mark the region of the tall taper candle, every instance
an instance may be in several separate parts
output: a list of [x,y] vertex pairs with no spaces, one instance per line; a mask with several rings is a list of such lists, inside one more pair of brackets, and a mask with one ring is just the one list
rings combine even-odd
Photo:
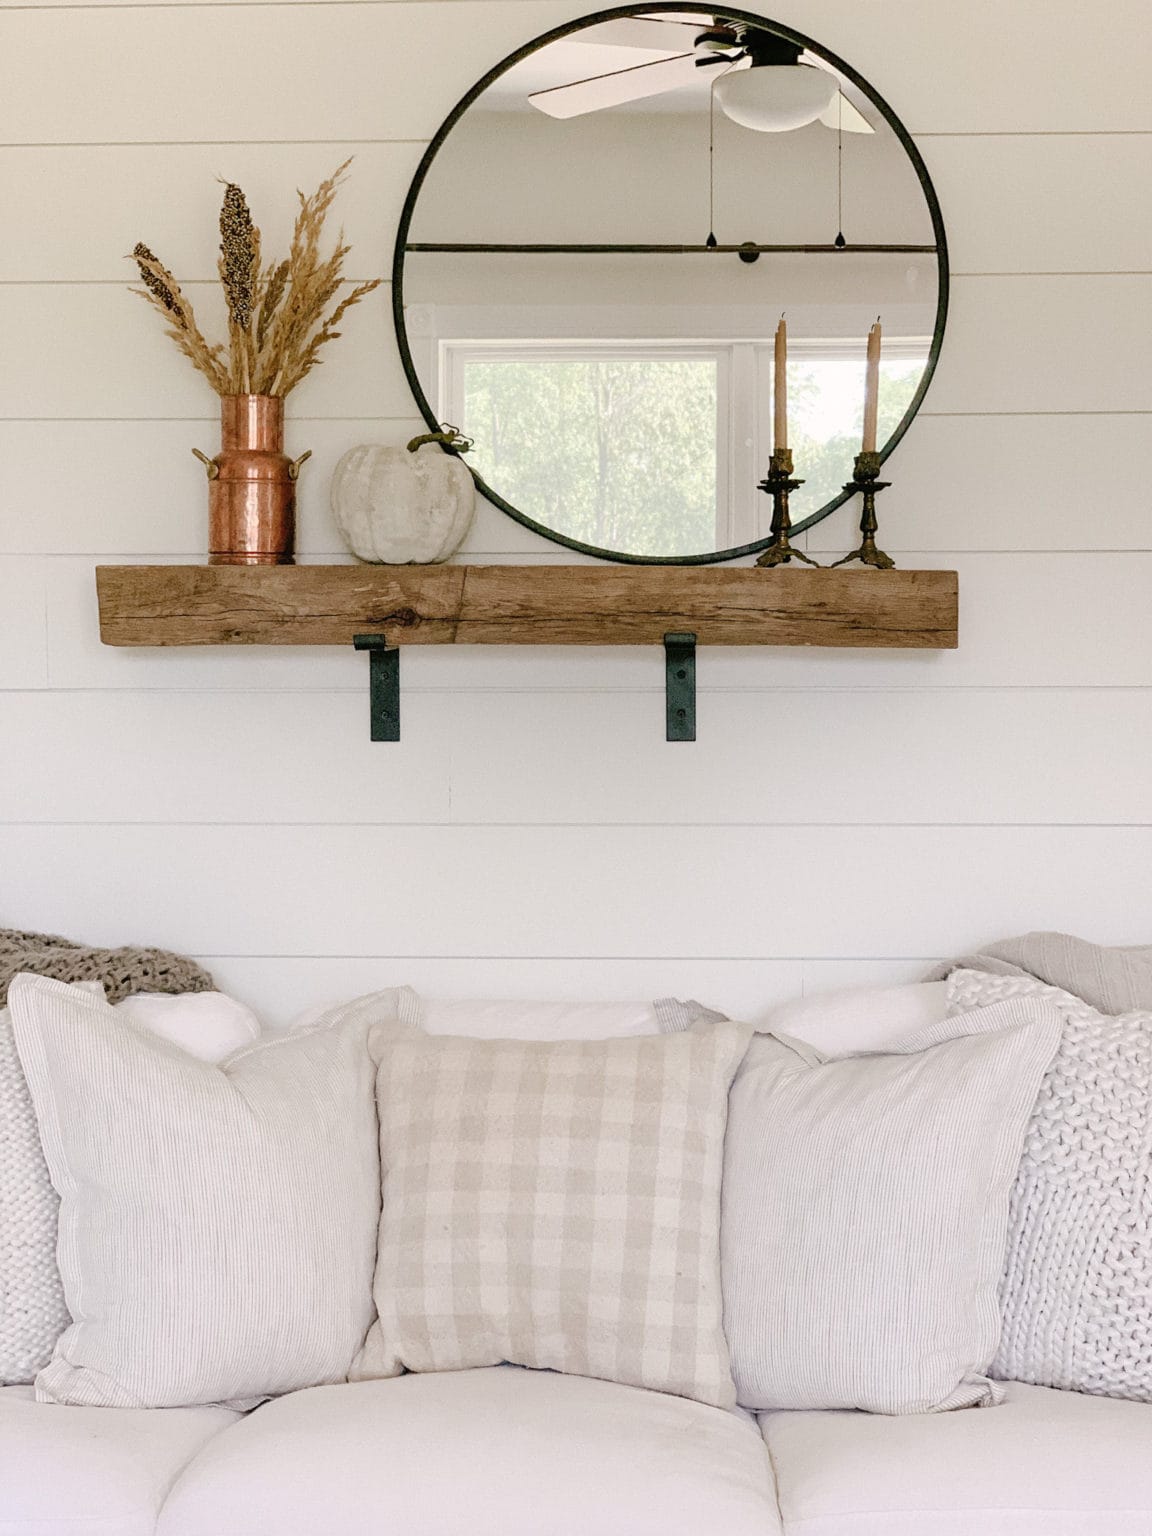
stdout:
[[785,319],[782,314],[775,335],[774,362],[774,417],[773,450],[779,451],[788,448],[787,415],[787,331]]
[[879,317],[869,331],[867,342],[862,452],[876,452],[880,356],[882,331]]

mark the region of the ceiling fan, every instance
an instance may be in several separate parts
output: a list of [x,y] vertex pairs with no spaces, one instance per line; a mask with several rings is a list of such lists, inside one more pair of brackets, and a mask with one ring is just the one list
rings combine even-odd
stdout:
[[[527,98],[534,107],[557,119],[575,117],[678,90],[699,80],[698,70],[722,70],[714,82],[715,97],[725,114],[741,125],[760,131],[789,131],[815,121],[846,132],[874,133],[873,125],[844,94],[838,77],[796,45],[769,31],[721,17],[701,18],[667,14],[645,18],[644,46],[651,47],[653,21],[668,29],[669,55],[556,86],[534,91]],[[637,44],[626,31],[612,37],[624,60]],[[692,51],[678,51],[685,26],[694,32]]]

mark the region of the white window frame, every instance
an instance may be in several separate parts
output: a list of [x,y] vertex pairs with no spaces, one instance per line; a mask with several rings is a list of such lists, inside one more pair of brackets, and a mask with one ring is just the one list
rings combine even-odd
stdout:
[[[771,511],[770,500],[756,489],[766,471],[771,447],[771,400],[773,381],[773,343],[771,339],[701,339],[692,341],[603,337],[574,339],[536,336],[511,339],[439,338],[435,345],[438,419],[463,425],[464,371],[468,363],[486,361],[575,361],[611,358],[708,359],[717,363],[717,501],[716,548],[731,550],[768,537]],[[864,360],[865,341],[855,338],[790,339],[789,360]],[[930,338],[910,337],[884,341],[884,361],[917,360],[928,357]]]

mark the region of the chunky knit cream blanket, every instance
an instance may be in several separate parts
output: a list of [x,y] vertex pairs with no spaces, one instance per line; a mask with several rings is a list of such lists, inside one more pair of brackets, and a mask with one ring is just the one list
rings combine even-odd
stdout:
[[[1033,935],[996,946],[971,962],[999,961],[999,973],[962,967],[948,977],[951,1009],[965,1011],[1018,995],[1036,996],[1055,1005],[1064,1018],[1063,1042],[1044,1080],[1030,1123],[1011,1200],[1008,1252],[1002,1287],[1003,1331],[993,1377],[1152,1403],[1152,950],[1107,950],[1063,935]],[[1080,995],[1047,979],[1056,976],[1082,990]]]

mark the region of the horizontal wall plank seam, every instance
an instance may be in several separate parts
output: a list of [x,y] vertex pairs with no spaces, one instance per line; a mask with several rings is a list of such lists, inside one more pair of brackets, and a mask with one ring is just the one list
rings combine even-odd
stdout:
[[[753,699],[822,696],[830,697],[865,694],[877,698],[918,695],[948,698],[963,694],[1045,694],[1152,693],[1152,685],[1040,683],[1032,684],[944,684],[913,687],[883,684],[846,685],[813,683],[800,685],[699,684],[698,698]],[[131,686],[62,687],[49,684],[0,690],[0,699],[9,696],[49,697],[87,695],[107,700],[110,696],[178,696],[186,700],[236,696],[299,700],[332,697],[359,697],[366,694],[367,684],[328,686],[246,686],[209,688],[202,684],[180,685],[159,683]],[[601,685],[532,684],[430,685],[403,685],[404,697],[467,700],[480,695],[492,698],[549,698],[612,697],[652,698],[665,696],[664,686],[615,685],[608,681]],[[638,648],[655,657],[663,656],[661,647]]]
[[[0,279],[0,287],[24,288],[65,287],[73,288],[102,287],[120,288],[132,285],[133,279],[127,275],[125,278],[82,278]],[[188,278],[181,280],[181,288],[216,288],[218,278]],[[360,275],[352,274],[342,280],[341,286],[352,286],[374,279],[376,274],[366,272]],[[1111,274],[1041,274],[1066,276],[1089,275],[1116,275],[1121,276],[1146,275],[1141,273],[1118,273]],[[391,287],[391,279],[380,279],[380,287]]]
[[[267,147],[300,147],[338,145],[381,146],[399,145],[424,146],[430,142],[430,138],[364,137],[343,136],[334,138],[214,139],[145,140],[141,139],[54,141],[0,141],[0,152],[43,151],[84,149],[233,147],[238,148]],[[911,134],[914,141],[927,140],[1014,138],[1100,138],[1131,137],[1152,138],[1152,130],[1122,130],[1087,129],[1083,130],[1009,130],[984,132],[944,131],[921,131]],[[264,0],[252,0],[261,10],[270,8]],[[66,7],[32,7],[54,13]],[[86,11],[99,8],[94,6],[78,6],[71,9]],[[0,14],[22,8],[3,6]],[[141,5],[110,8],[139,9]],[[384,3],[400,3],[400,0],[384,0]]]
[[[753,703],[814,697],[833,699],[863,694],[878,702],[891,698],[919,696],[944,701],[964,695],[1052,696],[1051,709],[1058,709],[1062,698],[1077,694],[1150,694],[1152,687],[1145,685],[1075,685],[1057,684],[1007,685],[941,685],[912,688],[869,683],[848,689],[840,685],[715,685],[698,687],[698,698]],[[238,698],[282,700],[285,708],[329,698],[356,699],[367,696],[367,686],[293,687],[223,687],[146,685],[129,688],[118,687],[62,688],[47,684],[0,690],[0,699],[23,697],[41,699],[90,696],[98,699],[121,698],[178,697],[187,702],[208,705],[212,699]],[[566,685],[559,681],[554,685],[411,686],[404,689],[404,697],[431,702],[442,700],[449,705],[482,697],[495,701],[609,699],[655,700],[664,696],[664,688],[632,685]],[[651,648],[653,656],[661,654],[658,648]]]
[[[442,4],[463,4],[468,0],[94,0],[94,3],[68,4],[4,4],[3,12],[41,12],[56,14],[72,11],[81,12],[139,10],[184,10],[199,11],[209,9],[305,10],[311,8],[330,8],[340,6],[357,9],[405,4],[426,6],[432,8]],[[526,6],[534,0],[520,0]]]
[[1097,269],[1068,269],[963,271],[952,270],[950,274],[952,280],[1020,278],[1038,279],[1053,278],[1095,278],[1152,276],[1152,267],[1145,268]]
[[[113,425],[190,424],[219,423],[219,411],[207,411],[199,414],[152,416],[139,415],[117,416],[112,415],[38,416],[0,416],[0,421],[20,422],[29,424],[86,423]],[[348,414],[337,416],[289,413],[290,420],[297,423],[338,421],[344,423],[414,422],[420,418],[414,402],[412,411],[399,414]],[[1133,414],[1121,412],[1100,414]]]
[[[780,686],[716,685],[698,688],[698,698],[751,701],[827,695],[865,694],[878,700],[905,692],[946,699],[961,695],[983,695],[1007,692],[1019,695],[1062,695],[1077,691],[1088,693],[1147,693],[1150,688],[1140,685],[1099,686],[1056,684],[1022,685],[942,685],[912,690],[869,684],[847,690],[841,685]],[[438,696],[465,702],[480,696],[490,700],[606,698],[658,699],[664,697],[664,688],[610,684],[594,687],[584,684],[568,686],[559,681],[553,686],[480,685],[475,687],[451,686],[414,686],[403,689],[405,697],[434,701]],[[206,689],[202,685],[182,686],[143,685],[129,690],[98,687],[75,691],[102,698],[115,694],[176,696],[186,700],[218,696],[272,697],[287,700],[315,700],[326,697],[367,698],[367,683],[360,687],[341,686],[302,688],[279,686]],[[47,684],[14,691],[37,697],[46,697],[70,691]],[[652,647],[650,654],[662,656],[662,650]],[[726,648],[735,654],[739,648]]]
[[[1098,546],[1089,552],[1066,546],[1052,548],[1040,546],[968,549],[951,551],[908,549],[888,538],[885,542],[889,549],[903,558],[920,558],[937,560],[962,558],[968,560],[986,557],[1009,558],[1029,558],[1055,556],[1138,556],[1152,553],[1152,545]],[[6,551],[0,542],[0,559],[24,559],[49,561],[92,560],[101,564],[138,562],[144,564],[199,564],[204,562],[204,551],[178,552],[156,552],[145,549],[126,552],[21,549]],[[476,559],[470,563],[497,564],[509,560],[518,564],[564,564],[564,556],[549,549],[528,552],[522,548],[506,550],[490,548],[476,551]],[[333,548],[311,553],[297,563],[302,565],[349,564],[343,551]],[[829,546],[821,545],[819,553],[833,552]],[[844,547],[851,542],[852,534],[845,534]]]
[[[1003,419],[1065,417],[1110,417],[1119,418],[1152,416],[1152,409],[1095,410],[1087,409],[968,411],[932,411],[925,408],[918,413],[919,417],[943,420],[991,417]],[[184,421],[196,423],[217,421],[215,416],[89,416],[0,415],[0,422],[24,423],[47,422],[132,423],[173,422]],[[414,421],[418,415],[414,402],[412,413],[403,415],[373,416],[334,414],[291,415],[292,422]]]
[[[986,279],[1026,278],[1030,280],[1081,278],[1086,279],[1152,277],[1152,266],[1144,268],[1099,269],[1059,269],[1001,271],[951,271],[952,281],[966,281]],[[132,279],[102,278],[16,278],[0,279],[0,288],[40,288],[63,287],[73,288],[104,287],[120,288],[131,284]],[[186,288],[215,287],[217,280],[209,278],[183,279],[182,286]],[[358,275],[351,275],[342,281],[349,287],[373,279],[376,275],[367,271]],[[380,279],[381,287],[391,287],[390,279]]]
[[485,821],[415,820],[396,821],[358,820],[345,821],[268,819],[262,820],[206,819],[181,820],[37,819],[0,819],[0,828],[130,828],[134,829],[215,828],[326,830],[342,832],[357,830],[398,831],[431,830],[457,832],[511,830],[532,834],[559,830],[594,831],[650,830],[672,834],[695,831],[768,831],[778,826],[792,829],[869,831],[886,834],[902,830],[1015,831],[1066,830],[1076,832],[1098,830],[1152,830],[1152,821],[897,821],[791,820],[776,816],[766,821],[571,820],[527,821],[493,819]]
[[223,139],[137,140],[31,141],[0,141],[0,152],[142,148],[193,148],[202,147],[225,148],[338,146],[343,145],[374,146],[425,146],[431,141],[425,137],[407,139],[390,137],[357,138],[344,136],[336,138],[284,139]]
[[[1002,549],[925,548],[918,546],[900,547],[905,559],[929,559],[935,562],[955,558],[966,562],[987,558],[1030,560],[1040,554],[1088,562],[1096,558],[1130,557],[1150,552],[1140,547],[1125,546],[1114,549],[1039,549],[1015,547]],[[67,560],[93,559],[105,565],[130,564],[169,566],[205,563],[206,557],[203,550],[187,552],[167,552],[161,557],[139,550],[71,551],[40,553],[21,551],[6,555],[0,550],[0,559]],[[299,561],[299,566],[319,566],[341,563],[355,569],[357,562],[346,559],[338,562],[322,552]],[[532,550],[532,555],[546,556],[554,564],[574,563],[572,557],[563,551],[543,545],[540,550]],[[460,564],[465,565],[492,565],[499,550],[477,551],[477,557]],[[523,558],[526,551],[507,551],[518,556],[515,564],[533,564],[534,560]],[[364,562],[365,568],[371,569],[373,562]]]
[[[202,415],[169,416],[0,416],[0,422],[54,423],[142,424],[185,423],[196,425],[220,422],[218,413],[206,413]],[[290,420],[295,423],[339,421],[349,423],[362,422],[370,424],[398,422],[413,422],[420,419],[414,401],[412,412],[400,415],[343,416],[324,416],[290,413]],[[76,551],[77,556],[88,552]]]
[[1041,410],[935,411],[924,408],[918,413],[918,417],[935,419],[992,418],[1010,419],[1020,417],[1140,417],[1152,415],[1152,410],[1143,408],[1117,410],[1069,409]]
[[[461,9],[470,2],[474,8],[483,5],[484,0],[94,0],[94,3],[66,4],[4,4],[3,12],[41,12],[52,15],[74,12],[157,10],[188,10],[194,12],[210,9],[250,9],[262,11],[286,10],[292,12],[304,11],[310,8],[332,8],[365,9],[405,5],[408,9]],[[535,0],[519,0],[526,8]]]
[[917,130],[911,133],[913,140],[928,139],[1052,138],[1071,138],[1152,137],[1152,129],[1029,129],[1021,130]]
[[[530,962],[551,965],[556,963],[579,962],[592,964],[641,963],[670,964],[668,955],[629,954],[625,955],[562,955],[466,953],[456,952],[442,954],[344,953],[307,954],[296,952],[280,954],[214,951],[201,953],[195,957],[202,962],[218,960],[273,961],[321,961],[384,960],[401,962],[462,961]],[[909,955],[804,955],[748,954],[735,957],[725,956],[684,954],[676,956],[676,962],[728,965],[771,963],[868,963],[876,959],[898,963],[935,964],[938,957]]]
[[[951,272],[952,281],[972,281],[1018,279],[1033,281],[1080,279],[1089,280],[1152,277],[1152,266],[1148,268],[986,271]],[[52,287],[82,288],[95,287],[126,287],[132,285],[132,277],[121,278],[24,278],[0,279],[0,286],[37,288]],[[181,286],[195,288],[215,288],[219,281],[217,277],[183,278]],[[371,278],[371,272],[359,276],[351,275],[341,280],[341,286],[350,287]],[[381,280],[381,287],[391,287],[391,278]]]

